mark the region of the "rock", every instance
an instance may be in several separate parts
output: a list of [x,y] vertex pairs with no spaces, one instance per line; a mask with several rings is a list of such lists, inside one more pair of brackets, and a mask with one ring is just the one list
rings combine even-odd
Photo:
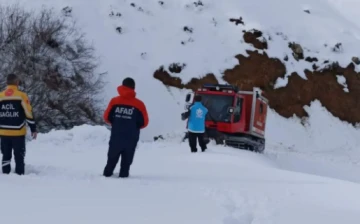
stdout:
[[186,32],[192,33],[193,32],[193,28],[187,27],[189,26],[185,26],[184,28],[183,26],[183,31]]
[[343,50],[342,43],[339,43],[335,44],[335,45],[332,49],[333,52],[337,52],[338,53],[343,52]]
[[306,57],[305,60],[306,61],[311,63],[314,62],[318,62],[318,59],[315,57]]
[[304,59],[303,49],[300,44],[294,43],[289,43],[289,48],[291,48],[293,52],[293,55],[295,59],[295,60],[299,61],[298,60]]
[[111,17],[115,17],[113,16],[120,17],[122,16],[122,14],[118,12],[116,13],[115,14],[112,10],[111,13],[108,15]]
[[360,59],[357,57],[352,57],[352,61],[357,65],[360,65]]
[[142,52],[141,54],[141,58],[144,59],[148,58],[147,57],[147,53],[146,52]]
[[181,72],[186,65],[187,64],[182,63],[184,64],[176,63],[172,63],[169,67],[169,71],[173,73],[181,73]]
[[203,1],[198,0],[200,1],[194,2],[193,3],[196,7],[200,6],[204,6],[205,5],[201,2]]
[[164,140],[163,136],[161,135],[157,136],[154,136],[153,140],[154,138],[154,141],[160,140],[158,139],[163,140]]
[[340,66],[338,62],[333,62],[325,66],[323,70],[321,71],[325,71],[336,72],[340,67]]
[[122,28],[121,27],[117,27],[116,30],[118,33],[122,33]]
[[230,18],[229,21],[235,23],[236,26],[240,24],[245,25],[243,21],[242,17],[238,18],[240,19]]

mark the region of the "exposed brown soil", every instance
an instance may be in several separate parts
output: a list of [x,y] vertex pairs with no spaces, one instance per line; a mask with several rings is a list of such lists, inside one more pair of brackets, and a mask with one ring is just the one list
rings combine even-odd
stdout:
[[[289,81],[286,87],[278,89],[274,89],[274,85],[278,77],[283,77],[286,73],[285,65],[278,58],[270,58],[264,53],[260,53],[257,51],[248,51],[249,56],[237,55],[236,57],[239,61],[239,65],[225,71],[223,75],[223,79],[232,85],[236,85],[243,90],[252,90],[253,87],[260,87],[264,92],[264,94],[269,100],[270,107],[274,109],[279,114],[287,118],[292,117],[294,114],[300,117],[308,116],[303,107],[309,105],[311,101],[317,99],[335,116],[343,120],[354,124],[360,121],[360,74],[355,72],[355,66],[353,62],[349,62],[347,67],[343,68],[334,63],[326,69],[320,71],[316,70],[315,72],[305,71],[308,80],[303,79],[295,73],[290,76]],[[193,78],[189,83],[183,84],[180,78],[173,77],[161,67],[154,73],[154,77],[162,82],[166,85],[175,87],[195,90],[205,83],[219,83],[213,74],[208,74],[199,79]],[[258,39],[258,35],[252,33],[244,32],[244,40],[259,49],[267,49]],[[343,87],[337,81],[336,75],[344,75],[348,86],[349,93],[344,92]],[[307,57],[307,62],[312,63],[316,63],[318,59]],[[298,60],[303,60],[300,56]],[[316,69],[317,65],[313,64]]]
[[257,30],[252,31],[254,32],[244,32],[244,33],[243,37],[245,42],[253,45],[255,48],[263,50],[268,48],[267,43],[266,41],[263,42],[258,39],[259,38],[262,36],[262,32]]
[[204,84],[207,83],[214,84],[218,84],[218,82],[216,78],[213,74],[208,74],[203,77],[200,79],[196,78],[192,78],[188,83],[184,84],[183,84],[181,79],[176,77],[172,77],[169,73],[165,71],[163,67],[160,67],[154,74],[154,78],[155,78],[161,81],[164,85],[169,86],[176,87],[182,89],[190,89],[194,90],[200,87]]

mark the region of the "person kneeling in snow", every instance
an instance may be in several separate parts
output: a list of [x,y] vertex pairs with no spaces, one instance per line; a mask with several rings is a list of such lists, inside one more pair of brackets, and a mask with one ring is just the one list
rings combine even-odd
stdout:
[[111,125],[111,134],[109,144],[107,163],[102,174],[106,177],[113,176],[113,172],[121,156],[120,172],[119,177],[124,178],[128,177],[131,164],[132,164],[136,147],[139,140],[140,130],[148,126],[149,121],[146,107],[142,101],[136,98],[135,87],[135,81],[131,78],[124,78],[122,85],[117,88],[119,96],[112,98],[104,114],[104,118],[105,122]]

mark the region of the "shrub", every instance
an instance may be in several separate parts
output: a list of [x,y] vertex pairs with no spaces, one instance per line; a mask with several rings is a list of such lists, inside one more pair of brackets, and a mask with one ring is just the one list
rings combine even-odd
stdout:
[[100,102],[98,96],[104,85],[102,74],[96,73],[98,66],[98,61],[96,57],[94,48],[87,42],[74,21],[68,16],[63,16],[50,9],[43,8],[37,12],[27,11],[16,5],[4,7],[0,7],[0,87],[5,87],[5,76],[9,73],[16,73],[21,79],[21,89],[28,93],[33,109],[35,118],[40,132],[46,132],[54,128],[59,129],[69,129],[76,125],[89,124],[102,124]]

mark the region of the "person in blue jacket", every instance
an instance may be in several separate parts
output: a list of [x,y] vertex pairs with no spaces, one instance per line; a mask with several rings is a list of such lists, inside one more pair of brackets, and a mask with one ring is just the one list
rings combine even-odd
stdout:
[[201,102],[202,99],[200,95],[196,95],[194,99],[196,101],[189,107],[188,128],[188,136],[190,148],[192,153],[198,152],[197,151],[197,139],[198,141],[200,146],[203,153],[207,148],[204,140],[205,128],[205,119],[208,112],[208,110]]

